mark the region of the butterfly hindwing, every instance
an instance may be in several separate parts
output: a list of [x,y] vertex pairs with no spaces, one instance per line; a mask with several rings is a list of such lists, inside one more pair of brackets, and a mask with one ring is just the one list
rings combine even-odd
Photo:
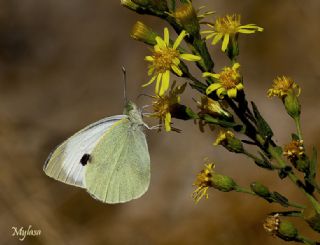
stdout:
[[[80,187],[85,188],[83,178],[84,180],[84,170],[87,164],[83,161],[85,160],[90,162],[90,155],[92,151],[99,141],[102,136],[107,132],[109,128],[120,120],[128,116],[122,115],[116,115],[118,116],[107,117],[86,127],[72,136],[57,147],[48,157],[44,166],[44,170],[47,175],[55,179],[71,185],[74,185]],[[82,158],[87,156],[87,159]]]
[[98,142],[91,154],[90,163],[86,166],[85,173],[85,186],[88,192],[100,201],[108,203],[116,203],[125,202],[139,197],[147,191],[150,180],[150,158],[146,138],[141,126],[131,123],[129,119],[124,118],[112,126],[112,130],[107,131]]

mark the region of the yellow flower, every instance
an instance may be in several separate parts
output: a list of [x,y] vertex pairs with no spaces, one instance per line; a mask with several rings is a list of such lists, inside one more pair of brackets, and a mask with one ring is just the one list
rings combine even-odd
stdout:
[[174,88],[175,84],[175,82],[174,82],[168,95],[159,96],[161,95],[151,96],[155,99],[152,103],[153,109],[154,112],[149,116],[159,118],[160,122],[159,121],[160,126],[164,122],[166,132],[171,131],[172,127],[171,126],[171,111],[173,106],[180,103],[180,96],[178,95],[182,94],[186,86],[186,83],[181,86]]
[[263,224],[264,229],[272,235],[275,235],[279,229],[280,224],[280,220],[278,212],[277,214],[268,216]]
[[177,49],[184,38],[187,34],[186,31],[182,31],[174,43],[170,45],[169,37],[169,33],[168,28],[164,28],[164,39],[158,36],[156,38],[157,43],[154,47],[153,54],[150,56],[146,56],[144,60],[151,62],[148,71],[148,75],[152,77],[150,81],[142,86],[147,86],[151,84],[156,80],[155,93],[160,96],[161,96],[168,90],[170,81],[170,71],[173,71],[176,75],[181,76],[183,74],[179,67],[180,59],[191,61],[198,61],[202,58],[196,55],[181,53]]
[[242,90],[243,90],[244,87],[242,83],[242,78],[238,70],[239,70],[240,64],[238,63],[234,63],[232,67],[225,67],[221,72],[217,74],[206,72],[203,73],[203,77],[211,77],[217,80],[216,82],[212,84],[207,88],[206,93],[209,94],[213,92],[214,91],[216,91],[217,96],[222,99],[226,95],[230,98],[236,98],[237,96],[237,91]]
[[294,140],[289,143],[289,144],[284,147],[284,150],[283,155],[287,157],[290,160],[295,160],[304,155],[305,153],[304,145],[303,144],[303,140]]
[[229,131],[223,132],[225,131],[220,131],[220,132],[216,140],[213,145],[218,146],[216,145],[221,145],[225,143],[229,143],[227,141],[231,138],[235,138],[235,137],[234,133],[228,130]]
[[299,97],[301,90],[298,84],[295,83],[290,77],[284,76],[279,76],[275,79],[274,80],[272,86],[273,87],[269,89],[267,93],[268,97],[278,96],[278,97],[282,98],[286,96],[290,93],[294,94]]
[[218,101],[216,101],[206,96],[202,96],[204,97],[201,97],[201,102],[195,100],[200,110],[200,114],[207,114],[211,115],[215,117],[219,117],[220,116],[228,118],[232,118],[232,115],[228,112],[223,104]]
[[212,163],[207,163],[206,165],[205,163],[205,168],[198,174],[195,181],[193,185],[198,187],[197,188],[193,193],[192,196],[196,203],[198,203],[201,199],[202,197],[206,197],[204,198],[208,199],[208,195],[207,190],[208,192],[209,187],[212,187],[211,178],[214,172],[214,167],[216,166]]
[[257,32],[257,31],[262,32],[263,30],[264,29],[254,24],[241,25],[240,19],[241,21],[241,19],[240,15],[235,14],[231,15],[225,15],[227,16],[221,18],[217,18],[214,24],[209,24],[207,25],[213,29],[214,30],[208,30],[200,32],[203,34],[208,34],[205,39],[209,39],[213,38],[212,42],[212,46],[218,43],[221,39],[223,39],[222,44],[222,50],[223,52],[227,49],[229,42],[230,39],[234,37],[237,33],[251,34]]

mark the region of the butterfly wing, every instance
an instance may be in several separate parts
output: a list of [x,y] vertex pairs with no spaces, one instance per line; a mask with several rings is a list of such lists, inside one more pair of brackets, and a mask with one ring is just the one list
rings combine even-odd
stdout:
[[49,176],[64,183],[84,188],[84,170],[86,166],[83,166],[80,162],[84,154],[90,154],[99,141],[99,140],[110,127],[122,119],[128,117],[124,115],[118,115],[116,116],[108,117],[94,123],[86,127],[72,136],[61,144],[57,146],[55,150],[51,152],[45,163],[44,168],[44,172]]
[[107,203],[119,203],[126,202],[139,197],[145,193],[148,188],[150,180],[150,158],[145,135],[141,127],[132,123],[125,118],[113,125],[112,130],[107,131],[93,150],[91,155],[92,157],[90,163],[86,166],[85,173],[85,185],[88,191],[92,196],[101,201]]

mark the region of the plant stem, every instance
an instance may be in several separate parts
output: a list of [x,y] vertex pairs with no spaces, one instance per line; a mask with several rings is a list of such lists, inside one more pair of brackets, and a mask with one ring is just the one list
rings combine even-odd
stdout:
[[317,242],[303,236],[299,235],[297,238],[297,241],[301,242],[308,245],[314,245],[318,244]]
[[[301,189],[308,199],[314,208],[317,213],[320,214],[320,205],[316,199],[310,194],[306,191],[302,183],[295,174],[291,172],[291,173],[288,174],[288,176],[292,182],[296,184],[297,188],[298,186],[300,190]],[[281,156],[279,156],[277,152],[273,146],[269,145],[268,149],[270,153],[278,163],[280,167],[285,167],[286,165],[286,163],[284,161]]]
[[301,129],[300,116],[296,117],[294,119],[296,126],[297,130],[297,134],[298,134],[300,140],[302,140],[302,134]]

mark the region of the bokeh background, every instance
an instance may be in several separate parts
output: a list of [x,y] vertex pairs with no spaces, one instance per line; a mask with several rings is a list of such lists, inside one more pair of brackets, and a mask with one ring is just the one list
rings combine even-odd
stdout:
[[[147,81],[145,55],[150,52],[146,46],[131,39],[129,33],[135,20],[142,20],[161,33],[164,26],[163,22],[155,18],[138,15],[120,6],[120,1],[50,0],[0,0],[0,235],[0,244],[22,244],[12,234],[12,226],[39,229],[43,232],[40,237],[26,237],[24,244],[220,244],[252,245],[257,244],[285,244],[283,242],[266,234],[261,225],[267,213],[281,209],[277,204],[270,205],[259,199],[236,193],[221,193],[210,189],[209,198],[195,205],[191,197],[195,175],[201,169],[205,156],[215,160],[217,171],[231,176],[241,185],[248,186],[251,181],[259,181],[297,201],[306,201],[290,182],[277,180],[276,174],[262,171],[246,158],[211,146],[216,134],[208,131],[203,135],[192,122],[175,122],[177,127],[183,130],[182,134],[147,132],[152,164],[152,177],[149,191],[140,199],[121,205],[105,205],[94,200],[83,190],[62,184],[47,177],[42,170],[43,163],[51,150],[62,141],[86,125],[103,117],[121,113],[123,104],[122,65],[127,68],[129,96],[141,106],[151,102],[146,98],[136,99],[141,92],[152,94],[153,88],[143,90],[140,85]],[[271,100],[266,97],[266,91],[275,76],[285,74],[292,76],[302,86],[302,127],[308,150],[314,145],[319,149],[320,118],[319,107],[320,52],[319,47],[320,0],[268,0],[214,0],[210,1],[194,1],[196,6],[204,5],[222,15],[226,13],[242,13],[243,23],[255,23],[265,28],[263,33],[241,37],[241,64],[249,99],[254,100],[274,129],[278,144],[285,144],[290,140],[289,135],[294,129],[292,121],[285,113],[280,101],[276,99]],[[220,52],[219,48],[211,48],[218,69],[227,64],[227,60]],[[303,224],[298,224],[301,232],[316,239],[320,239]],[[199,97],[189,88],[183,99],[187,101]],[[158,122],[147,120],[152,125]]]

